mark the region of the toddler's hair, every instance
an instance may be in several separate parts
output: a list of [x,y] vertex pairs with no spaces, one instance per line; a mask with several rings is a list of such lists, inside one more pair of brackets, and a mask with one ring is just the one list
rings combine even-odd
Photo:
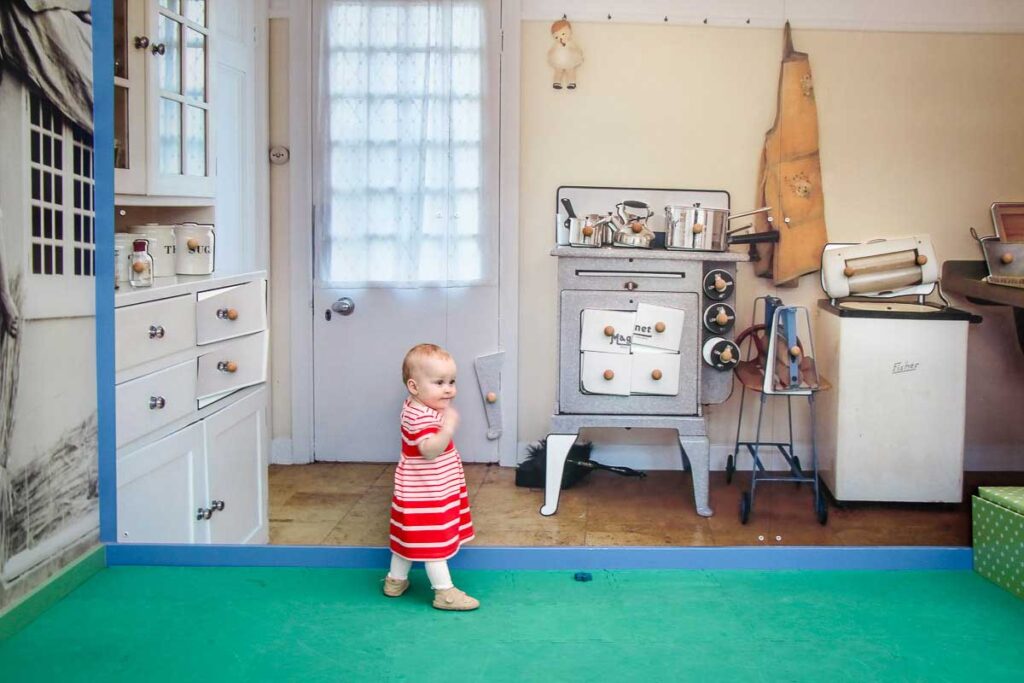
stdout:
[[403,384],[407,384],[410,377],[413,366],[423,358],[432,357],[444,359],[450,359],[451,357],[447,351],[437,345],[428,343],[423,343],[412,347],[407,353],[404,358],[402,368]]

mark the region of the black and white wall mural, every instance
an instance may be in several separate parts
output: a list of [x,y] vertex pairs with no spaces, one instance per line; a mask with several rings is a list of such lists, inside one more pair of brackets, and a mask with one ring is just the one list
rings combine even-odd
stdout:
[[35,587],[96,542],[98,523],[94,299],[94,259],[92,47],[90,0],[3,0],[0,4],[0,147],[4,160],[0,167],[0,608]]

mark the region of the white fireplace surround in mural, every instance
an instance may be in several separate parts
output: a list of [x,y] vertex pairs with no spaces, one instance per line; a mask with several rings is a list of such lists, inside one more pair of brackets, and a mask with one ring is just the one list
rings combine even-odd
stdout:
[[527,21],[551,21],[564,15],[571,21],[589,22],[608,21],[626,23],[645,23],[731,27],[780,28],[788,20],[794,28],[872,31],[895,31],[973,33],[1024,33],[1024,3],[1017,0],[837,0],[647,0],[638,3],[627,0],[522,0],[522,20]]

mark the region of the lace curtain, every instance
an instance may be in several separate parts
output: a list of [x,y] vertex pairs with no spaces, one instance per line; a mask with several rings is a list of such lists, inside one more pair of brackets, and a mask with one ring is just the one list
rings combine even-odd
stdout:
[[495,172],[497,157],[488,151],[495,132],[488,116],[489,91],[497,91],[497,82],[488,83],[488,0],[324,0],[316,4],[313,35],[317,38],[313,141],[316,238],[315,253],[318,285],[326,287],[383,286],[413,287],[466,285],[493,279],[496,243]]

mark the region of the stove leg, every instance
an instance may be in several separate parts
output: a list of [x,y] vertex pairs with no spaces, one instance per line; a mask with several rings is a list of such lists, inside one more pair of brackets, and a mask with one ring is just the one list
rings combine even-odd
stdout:
[[549,434],[546,439],[546,468],[544,505],[540,509],[541,514],[545,516],[552,516],[557,510],[565,462],[571,448],[577,439],[578,434]]
[[691,466],[696,511],[700,516],[709,517],[713,515],[713,511],[709,505],[710,444],[708,437],[685,437],[679,436],[679,440],[684,459],[688,459]]

